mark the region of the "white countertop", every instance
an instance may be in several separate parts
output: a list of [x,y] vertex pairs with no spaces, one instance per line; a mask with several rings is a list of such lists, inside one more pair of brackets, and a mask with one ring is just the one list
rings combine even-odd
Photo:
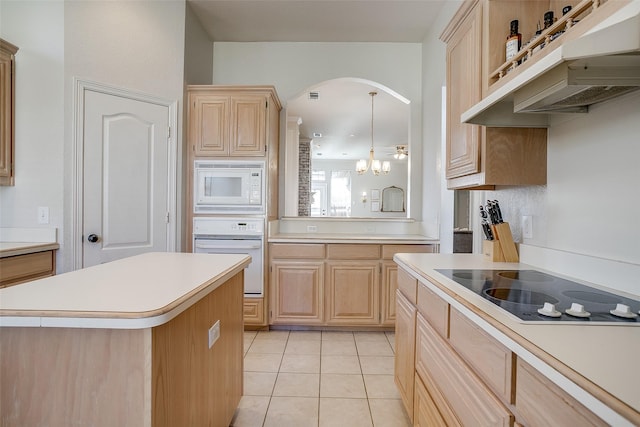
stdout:
[[59,275],[0,289],[0,326],[83,327],[114,328],[145,328],[160,325],[173,318],[243,269],[250,263],[251,257],[241,254],[147,253]]
[[637,388],[640,383],[640,327],[631,325],[532,324],[520,322],[492,303],[454,281],[439,273],[434,269],[535,269],[589,285],[594,285],[543,269],[519,263],[494,263],[489,261],[483,255],[460,254],[398,254],[394,259],[402,266],[407,267],[421,277],[437,283],[451,297],[449,303],[458,301],[494,325],[497,323],[504,326],[508,336],[523,347],[522,356],[529,351],[569,378],[576,373],[590,381],[637,411],[640,411],[640,393]]
[[429,238],[426,236],[414,234],[370,234],[328,233],[277,233],[268,236],[268,243],[343,243],[396,244],[438,244],[440,240]]
[[45,251],[51,250],[55,250],[59,248],[59,244],[54,242],[0,242],[0,258],[12,256],[21,255]]

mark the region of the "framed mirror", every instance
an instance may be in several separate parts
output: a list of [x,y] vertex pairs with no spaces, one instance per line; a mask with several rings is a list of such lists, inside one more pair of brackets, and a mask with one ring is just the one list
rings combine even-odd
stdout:
[[[408,165],[410,122],[410,102],[390,89],[371,81],[349,78],[328,81],[312,87],[286,103],[287,129],[285,145],[285,216],[299,216],[371,218],[387,217],[406,218],[405,200],[403,195],[403,210],[383,210],[382,195],[372,199],[371,190],[389,187],[407,188],[410,179]],[[356,171],[356,163],[361,159],[368,163],[373,148],[373,160],[389,163],[389,170],[374,174],[371,166],[362,175]]]
[[405,212],[404,194],[405,194],[403,189],[395,186],[390,186],[382,190],[381,211],[384,212]]

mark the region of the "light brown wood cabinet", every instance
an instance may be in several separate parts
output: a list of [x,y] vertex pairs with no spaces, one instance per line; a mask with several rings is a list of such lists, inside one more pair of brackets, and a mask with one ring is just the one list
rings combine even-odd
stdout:
[[14,285],[28,281],[55,275],[56,269],[56,256],[55,249],[27,254],[18,255],[0,258],[0,288]]
[[[186,235],[191,236],[193,221],[193,165],[195,160],[204,159],[229,160],[260,159],[265,161],[266,198],[266,221],[276,219],[278,215],[278,160],[279,138],[279,115],[281,104],[273,86],[232,86],[210,85],[192,85],[187,87],[187,142],[189,158],[186,176],[189,197],[186,221]],[[251,328],[259,328],[267,326],[269,321],[268,316],[268,248],[265,248],[263,263],[265,269],[264,298],[244,298],[244,324]],[[192,238],[187,240],[187,251],[192,251]]]
[[14,133],[15,91],[15,55],[19,48],[0,38],[0,185],[14,185],[15,151]]
[[[434,425],[489,425],[512,426],[572,425],[601,426],[607,425],[591,411],[504,345],[489,332],[439,295],[435,284],[418,279],[401,267],[398,272],[398,288],[396,300],[396,340],[395,381],[406,409],[415,426]],[[416,294],[415,302],[410,299]]]
[[270,253],[270,324],[279,325],[390,327],[395,326],[395,293],[397,286],[397,265],[391,260],[394,254],[400,252],[432,252],[436,250],[436,245],[392,245],[333,243],[329,244],[308,243],[271,243],[269,247]]
[[247,87],[212,86],[190,86],[188,92],[188,104],[190,109],[189,128],[189,141],[195,156],[234,157],[264,157],[269,147],[267,136],[272,125],[269,121],[273,109],[279,111],[281,107],[274,92],[263,88]]
[[394,379],[401,397],[410,419],[414,422],[414,396],[415,374],[415,348],[416,340],[415,335],[416,315],[417,311],[414,305],[404,296],[400,290],[396,290],[396,318],[395,341]]
[[526,128],[487,128],[483,126],[461,123],[460,115],[482,99],[487,87],[486,80],[486,54],[488,41],[483,39],[487,26],[485,9],[489,0],[469,0],[464,3],[441,35],[441,39],[447,43],[447,77],[446,168],[447,188],[452,189],[494,189],[496,185],[539,185],[546,184],[546,129]]

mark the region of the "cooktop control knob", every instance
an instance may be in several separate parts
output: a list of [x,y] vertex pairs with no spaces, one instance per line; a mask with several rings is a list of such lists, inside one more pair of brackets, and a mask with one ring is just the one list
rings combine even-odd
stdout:
[[565,310],[566,313],[572,316],[577,317],[584,318],[588,317],[592,314],[591,313],[585,310],[583,305],[578,303],[572,303],[570,308]]
[[555,304],[549,303],[550,302],[545,302],[543,308],[538,309],[538,313],[544,316],[557,318],[561,316],[561,312],[557,310],[556,309]]
[[611,310],[610,311],[611,314],[618,317],[627,318],[635,318],[639,316],[630,310],[632,309],[628,305],[618,303],[620,304],[617,304],[615,309]]

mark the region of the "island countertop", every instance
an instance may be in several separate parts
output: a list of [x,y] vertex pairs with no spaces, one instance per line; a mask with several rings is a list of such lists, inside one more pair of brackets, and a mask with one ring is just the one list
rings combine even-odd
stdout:
[[64,327],[89,328],[121,328],[132,329],[153,327],[167,322],[246,267],[252,261],[249,256],[241,254],[219,254],[165,253],[148,253],[25,283],[18,286],[0,289],[0,326]]
[[497,306],[440,273],[435,269],[535,269],[596,287],[600,286],[520,263],[495,263],[480,255],[460,254],[397,254],[394,259],[400,265],[420,278],[421,285],[425,286],[425,279],[442,291],[448,302],[457,306],[460,304],[508,336],[515,344],[513,351],[520,355],[532,354],[566,377],[575,382],[613,407],[617,406],[615,401],[607,397],[607,393],[629,406],[625,410],[618,407],[636,419],[640,411],[640,394],[637,389],[640,379],[640,370],[637,365],[640,352],[640,327],[628,325],[534,324],[520,322]]

